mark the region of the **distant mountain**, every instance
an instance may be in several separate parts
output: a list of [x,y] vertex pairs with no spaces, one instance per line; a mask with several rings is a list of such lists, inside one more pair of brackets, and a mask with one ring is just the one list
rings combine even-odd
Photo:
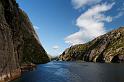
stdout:
[[9,80],[17,77],[20,76],[21,72],[21,68],[20,67],[24,64],[29,64],[33,65],[32,63],[36,64],[45,63],[49,61],[49,60],[48,56],[46,52],[40,43],[37,35],[34,30],[32,25],[28,17],[25,12],[21,10],[16,2],[16,0],[0,0],[0,82],[2,81],[8,82]]
[[64,51],[59,57],[59,60],[68,61],[83,60],[83,61],[92,62],[120,62],[124,61],[124,27],[120,27],[119,29],[111,31],[112,32],[108,32],[108,33],[98,37],[91,41],[87,43],[83,44],[76,45],[72,46]]

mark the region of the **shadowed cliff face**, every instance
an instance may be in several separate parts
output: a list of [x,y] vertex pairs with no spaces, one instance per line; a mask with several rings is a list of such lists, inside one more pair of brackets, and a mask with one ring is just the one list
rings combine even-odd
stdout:
[[[0,0],[0,80],[5,78],[3,77],[2,79],[1,77],[8,74],[8,77],[12,76],[12,74],[15,70],[20,68],[21,64],[26,63],[33,63],[37,64],[41,63],[45,63],[49,61],[49,59],[47,55],[45,50],[44,49],[41,45],[38,38],[37,34],[35,32],[29,19],[25,12],[18,8],[18,5],[15,0]],[[18,70],[18,74],[20,71],[21,70]]]
[[119,29],[115,30],[112,31],[104,35],[100,36],[89,42],[85,44],[81,44],[73,46],[67,49],[61,54],[59,58],[61,60],[68,61],[72,60],[70,61],[77,60],[89,61],[98,62],[120,62],[124,61],[124,27],[120,27]]
[[[23,28],[21,28],[22,33],[23,37],[22,35],[23,40],[22,38],[23,41],[21,45],[23,44],[24,45],[20,47],[22,48],[20,51],[23,51],[23,56],[21,57],[23,57],[21,62],[31,62],[36,64],[45,63],[49,61],[49,57],[47,56],[46,52],[42,46],[41,45],[39,41],[39,39],[32,26],[32,25],[27,16],[26,13],[23,12],[25,11],[19,10],[20,18],[18,19],[21,19],[22,23],[20,23]],[[21,46],[17,46],[19,47]]]

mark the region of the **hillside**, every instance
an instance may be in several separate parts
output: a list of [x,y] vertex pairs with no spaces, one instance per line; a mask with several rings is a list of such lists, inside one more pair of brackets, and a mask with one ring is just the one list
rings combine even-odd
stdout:
[[21,10],[15,0],[0,0],[0,81],[2,80],[7,81],[16,77],[20,76],[21,72],[21,68],[20,70],[21,65],[26,64],[32,63],[36,64],[45,63],[49,61],[49,59],[46,52],[39,41],[38,37],[28,17],[25,12]]
[[83,44],[76,45],[72,46],[64,51],[59,57],[59,60],[68,61],[83,60],[83,61],[92,62],[120,62],[124,61],[124,27],[120,27],[119,29],[111,31],[112,32],[108,32],[108,33],[98,37],[91,41],[87,43]]

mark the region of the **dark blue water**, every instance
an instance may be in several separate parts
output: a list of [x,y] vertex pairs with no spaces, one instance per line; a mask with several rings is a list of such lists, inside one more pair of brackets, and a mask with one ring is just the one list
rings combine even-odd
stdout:
[[91,63],[75,62],[59,62],[55,61],[57,62],[51,62],[46,64],[38,65],[36,70],[34,71],[28,72],[24,74],[23,74],[21,78],[11,82],[124,82],[124,64],[120,63],[121,64],[114,64],[98,63]]

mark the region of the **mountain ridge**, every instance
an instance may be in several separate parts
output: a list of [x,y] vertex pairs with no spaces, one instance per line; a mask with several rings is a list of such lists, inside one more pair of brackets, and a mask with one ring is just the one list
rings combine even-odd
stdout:
[[45,50],[42,46],[38,39],[38,37],[36,33],[30,20],[25,12],[19,8],[19,6],[16,2],[16,0],[0,0],[0,47],[0,82],[7,82],[20,76],[22,71],[21,68],[24,65],[28,65],[28,63],[30,67],[30,65],[37,64],[46,63],[50,61],[46,51]]
[[124,59],[124,37],[123,39],[124,35],[124,27],[121,27],[115,30],[113,30],[105,34],[98,37],[87,43],[83,44],[76,45],[72,46],[71,47],[66,49],[59,57],[59,60],[67,61],[71,61],[80,60],[91,62],[122,62]]

